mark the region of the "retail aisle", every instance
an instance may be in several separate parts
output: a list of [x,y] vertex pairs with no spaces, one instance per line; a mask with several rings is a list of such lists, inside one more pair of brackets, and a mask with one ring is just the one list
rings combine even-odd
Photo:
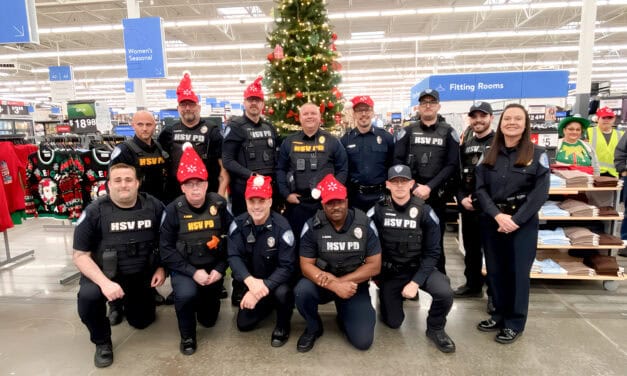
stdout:
[[[238,333],[235,326],[234,313],[229,301],[225,299],[217,326],[211,329],[200,328],[198,332],[199,350],[189,358],[178,352],[178,334],[173,306],[159,306],[157,323],[142,331],[130,328],[126,322],[113,328],[114,365],[101,371],[93,366],[94,346],[88,341],[88,333],[78,318],[75,298],[79,283],[62,286],[57,282],[74,271],[71,261],[72,229],[43,229],[48,225],[59,225],[59,221],[37,218],[8,231],[13,252],[35,248],[35,259],[0,271],[0,375],[78,375],[115,373],[121,375],[181,375],[202,374],[223,375],[409,375],[426,374],[457,375],[623,375],[627,366],[627,286],[623,281],[615,293],[603,290],[600,282],[560,281],[533,281],[529,323],[522,339],[507,347],[493,341],[493,335],[475,330],[476,322],[485,318],[486,299],[456,300],[446,329],[457,344],[457,353],[449,355],[440,353],[425,337],[425,321],[430,299],[421,292],[420,303],[406,302],[407,318],[400,330],[391,330],[378,322],[373,348],[365,352],[352,349],[335,325],[333,304],[321,307],[325,332],[310,353],[296,353],[296,341],[304,327],[304,320],[295,312],[291,339],[284,347],[276,349],[269,346],[273,322],[265,321],[260,329],[249,333]],[[446,233],[448,271],[454,288],[463,282],[463,262],[453,233]],[[619,256],[619,262],[626,267],[627,258]],[[170,288],[168,284],[160,290],[166,295]]]

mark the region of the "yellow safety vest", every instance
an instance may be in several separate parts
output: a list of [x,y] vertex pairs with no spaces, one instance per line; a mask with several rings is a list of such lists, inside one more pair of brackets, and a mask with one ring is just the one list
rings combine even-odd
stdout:
[[609,144],[605,141],[605,137],[598,126],[594,126],[587,129],[588,140],[595,151],[599,162],[600,174],[607,173],[615,177],[618,177],[618,173],[615,168],[614,163],[614,154],[619,140],[622,136],[622,133],[613,128],[609,143]]

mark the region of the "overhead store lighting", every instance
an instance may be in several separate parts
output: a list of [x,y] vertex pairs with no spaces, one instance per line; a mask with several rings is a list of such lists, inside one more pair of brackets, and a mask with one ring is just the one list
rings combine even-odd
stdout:
[[351,40],[367,39],[370,40],[379,39],[384,38],[386,32],[382,31],[370,31],[368,32],[352,32],[351,35]]

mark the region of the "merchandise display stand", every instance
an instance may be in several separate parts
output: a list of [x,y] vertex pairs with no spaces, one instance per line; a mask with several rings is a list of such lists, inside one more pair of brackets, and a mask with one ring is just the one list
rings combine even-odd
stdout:
[[0,268],[8,264],[16,262],[29,256],[34,256],[34,250],[29,250],[20,254],[16,256],[11,256],[10,248],[7,231],[3,231],[5,248],[6,259],[0,262]]
[[[603,222],[606,233],[615,235],[617,231],[616,222],[623,220],[623,213],[618,216],[572,217],[550,217],[539,215],[541,225],[551,221],[573,222],[574,225],[584,225],[593,222]],[[589,276],[554,274],[530,273],[530,278],[537,279],[585,280],[590,280],[603,281],[603,289],[610,291],[615,291],[618,287],[618,281],[627,280],[626,276],[599,275]],[[612,201],[615,209],[618,209],[618,197],[622,187],[602,187],[578,188],[551,188],[548,195],[576,195],[580,193],[601,192],[605,192],[609,191],[614,192]],[[605,250],[611,256],[615,256],[618,252],[618,246],[613,246],[601,245],[597,246],[545,245],[538,245],[536,249],[553,250],[560,252],[564,250],[588,250],[592,249],[597,250]]]

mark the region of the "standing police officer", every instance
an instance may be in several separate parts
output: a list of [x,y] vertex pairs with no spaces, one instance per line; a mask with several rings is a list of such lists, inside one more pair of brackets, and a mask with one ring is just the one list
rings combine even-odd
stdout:
[[[459,162],[459,140],[456,132],[438,113],[440,108],[439,99],[439,94],[436,90],[426,89],[419,94],[419,104],[420,118],[416,123],[401,130],[398,134],[395,150],[395,164],[405,164],[411,168],[413,178],[417,182],[416,187],[412,190],[412,194],[422,199],[433,208],[441,223],[440,230],[441,234],[440,239],[442,246],[445,228],[446,200],[446,185],[456,172]],[[438,263],[438,270],[445,274],[445,259],[443,246],[442,253]]]
[[386,186],[391,193],[390,199],[379,202],[368,212],[368,216],[373,220],[378,230],[382,246],[382,270],[378,280],[382,322],[394,329],[400,327],[405,317],[403,309],[403,298],[412,299],[417,295],[419,288],[429,293],[432,299],[428,317],[426,334],[443,353],[451,353],[455,351],[455,344],[445,331],[446,317],[453,305],[453,296],[449,278],[436,269],[437,260],[440,256],[439,231],[439,220],[432,209],[419,198],[412,196],[411,189],[415,183],[411,176],[410,167],[403,165],[395,165],[389,169]]
[[278,138],[276,129],[271,123],[261,117],[264,104],[264,96],[261,86],[262,77],[258,77],[244,92],[244,115],[232,117],[225,132],[222,150],[222,156],[224,167],[229,173],[231,178],[230,191],[232,199],[232,212],[236,217],[246,211],[246,204],[244,198],[247,179],[253,175],[271,176],[275,181],[275,171]]
[[89,204],[78,220],[74,233],[73,261],[81,273],[80,286],[78,294],[78,312],[82,322],[86,325],[90,333],[90,339],[96,346],[94,361],[96,367],[107,367],[113,363],[113,355],[111,337],[111,327],[106,315],[106,301],[123,300],[129,325],[142,330],[155,320],[155,303],[151,289],[163,284],[165,277],[164,269],[158,266],[159,221],[163,211],[163,204],[153,197],[144,193],[138,194],[138,189],[140,184],[135,167],[120,163],[111,166],[108,177],[109,194]]
[[383,198],[385,191],[385,183],[387,170],[392,164],[394,157],[394,137],[383,129],[372,126],[374,101],[368,96],[357,96],[352,99],[354,117],[357,127],[344,134],[341,140],[347,154],[349,165],[348,195],[350,205],[367,212],[376,202]]
[[307,322],[305,331],[298,340],[297,347],[298,352],[306,352],[312,349],[317,338],[323,334],[322,322],[318,313],[318,305],[334,300],[337,311],[337,323],[353,346],[361,350],[367,350],[372,344],[374,335],[375,315],[369,292],[369,279],[380,273],[381,263],[381,248],[374,225],[360,209],[348,209],[346,188],[330,174],[324,177],[317,187],[321,192],[323,210],[319,210],[314,217],[309,219],[303,229],[300,242],[300,266],[304,277],[298,283],[295,289],[297,309]]
[[465,270],[466,284],[455,290],[455,297],[481,297],[484,280],[482,272],[483,258],[481,235],[481,229],[479,223],[479,203],[475,194],[475,168],[485,152],[489,149],[495,132],[490,128],[493,118],[493,112],[490,104],[486,102],[477,102],[471,106],[468,115],[470,122],[469,127],[471,131],[464,138],[460,147],[461,165],[461,182],[457,197],[461,213],[463,244],[465,251]]
[[167,191],[170,195],[170,199],[177,197],[181,194],[180,186],[176,180],[177,170],[182,153],[182,144],[190,141],[204,163],[209,175],[209,192],[216,192],[223,197],[226,197],[226,192],[229,182],[229,175],[223,167],[221,158],[222,152],[222,135],[218,126],[208,124],[200,118],[201,106],[198,102],[198,98],[192,89],[190,74],[186,71],[177,89],[178,111],[180,115],[180,121],[163,129],[159,135],[158,140],[165,151],[169,153],[172,158],[171,169],[168,175]]
[[492,146],[487,152],[483,160],[476,168],[476,193],[482,210],[481,217],[481,226],[485,250],[488,284],[491,290],[495,310],[489,319],[479,322],[477,329],[484,332],[499,331],[494,340],[503,344],[510,344],[518,339],[524,330],[527,319],[529,299],[530,279],[529,275],[536,253],[539,224],[538,212],[548,197],[550,174],[548,158],[543,148],[533,144],[530,137],[531,132],[529,116],[526,110],[520,104],[508,104],[501,115]]
[[247,212],[235,218],[229,229],[228,260],[235,279],[246,286],[237,316],[237,326],[240,331],[250,331],[276,308],[277,314],[276,324],[271,337],[271,347],[280,347],[287,342],[290,332],[290,322],[294,306],[294,296],[292,288],[289,284],[294,274],[296,258],[294,246],[294,236],[287,220],[279,214],[271,210],[273,193],[270,176],[252,176],[248,179],[245,194]]
[[[121,163],[135,166],[141,182],[139,191],[150,194],[165,203],[167,199],[165,193],[166,174],[169,167],[169,156],[157,141],[153,139],[156,128],[154,117],[150,112],[142,110],[135,113],[131,123],[135,133],[134,137],[116,146],[111,154],[110,165]],[[118,325],[123,319],[123,303],[119,300],[110,303],[109,318],[111,325]],[[164,299],[155,288],[153,292],[157,304],[164,304]]]
[[301,131],[288,137],[281,145],[276,173],[280,193],[286,200],[286,216],[295,234],[299,234],[306,220],[312,217],[320,208],[320,203],[311,194],[312,188],[328,173],[332,173],[341,182],[345,184],[348,172],[348,164],[345,150],[339,140],[326,131],[321,129],[321,117],[318,106],[312,103],[306,103],[299,108],[299,117],[302,129]]
[[207,172],[203,163],[191,144],[187,143],[183,147],[183,152],[177,174],[183,194],[167,206],[161,227],[161,254],[164,265],[171,271],[171,279],[174,295],[174,301],[181,338],[180,351],[185,355],[192,355],[196,349],[196,320],[205,327],[212,327],[216,322],[220,308],[220,295],[224,274],[227,267],[225,234],[231,221],[231,216],[228,212],[224,198],[213,192],[208,192]]

